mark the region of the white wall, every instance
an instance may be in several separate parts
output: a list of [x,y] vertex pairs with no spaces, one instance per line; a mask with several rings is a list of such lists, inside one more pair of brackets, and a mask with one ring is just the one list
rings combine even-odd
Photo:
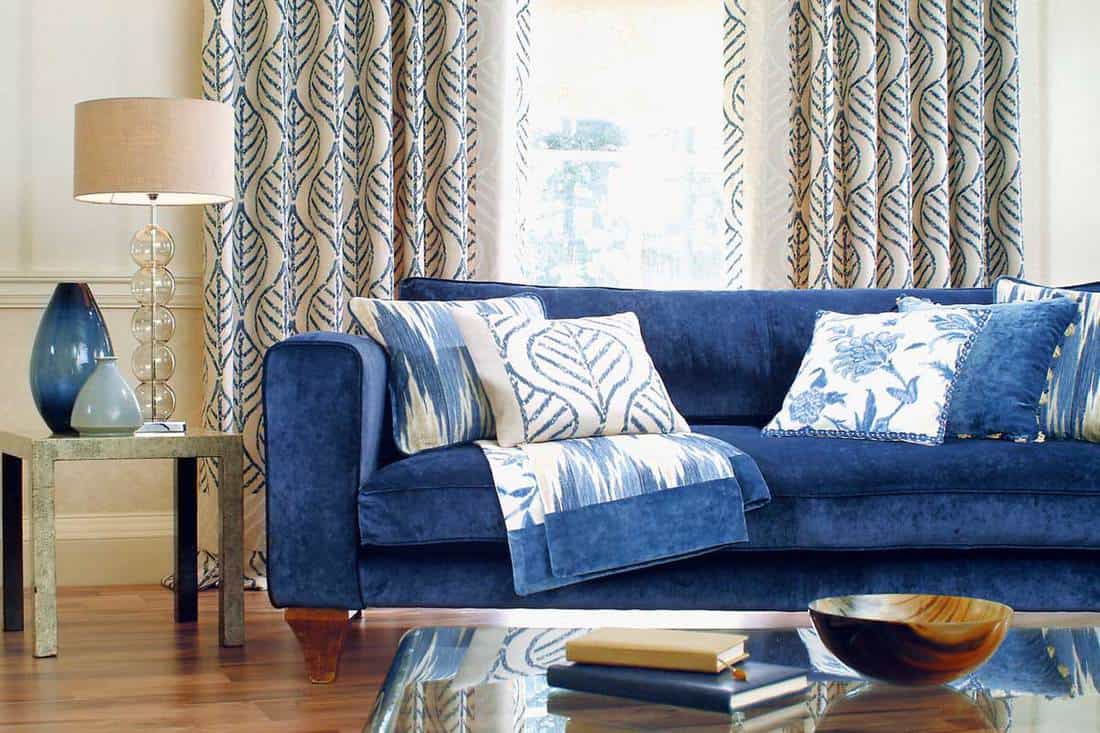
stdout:
[[[124,0],[6,0],[0,4],[0,208],[0,370],[0,426],[46,432],[29,395],[27,375],[28,356],[41,311],[55,282],[63,280],[89,281],[105,313],[120,361],[127,370],[134,343],[129,333],[130,302],[127,281],[134,268],[128,253],[128,240],[148,216],[142,208],[84,205],[71,200],[73,104],[84,99],[113,96],[196,96],[200,95],[199,52],[203,4],[197,0]],[[169,462],[134,462],[111,464],[63,464],[56,473],[59,583],[66,584],[155,582],[170,571],[172,470]],[[176,300],[177,332],[173,342],[179,361],[173,383],[179,397],[178,415],[192,424],[199,423],[201,325],[197,291],[202,259],[198,210],[165,210],[161,219],[177,239],[177,256],[171,267],[180,284]]]
[[1025,264],[1029,278],[1055,285],[1100,280],[1100,77],[1100,45],[1095,40],[1095,30],[1100,24],[1100,4],[1092,0],[1020,0],[1021,84],[1023,132],[1025,219]]

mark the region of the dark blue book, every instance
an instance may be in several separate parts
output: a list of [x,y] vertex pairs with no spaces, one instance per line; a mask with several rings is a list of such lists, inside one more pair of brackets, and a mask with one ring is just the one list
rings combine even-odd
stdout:
[[549,666],[546,679],[551,686],[571,690],[726,713],[731,713],[756,704],[803,690],[809,685],[806,669],[748,661],[737,666],[748,676],[745,681],[736,680],[728,670],[717,674],[571,663]]

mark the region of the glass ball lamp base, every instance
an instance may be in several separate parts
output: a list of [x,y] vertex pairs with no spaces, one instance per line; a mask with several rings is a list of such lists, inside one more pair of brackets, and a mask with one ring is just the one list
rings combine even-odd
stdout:
[[175,371],[175,356],[168,343],[174,333],[175,318],[168,306],[175,293],[175,279],[167,268],[174,254],[174,243],[170,233],[156,223],[157,206],[151,196],[150,223],[137,232],[131,240],[130,251],[132,259],[139,268],[131,280],[131,292],[138,305],[131,319],[131,330],[138,344],[131,361],[133,372],[139,383],[135,391],[144,421],[156,423],[166,421],[173,415],[176,407],[176,394],[167,382]]
[[143,419],[148,422],[156,422],[168,420],[174,413],[176,406],[176,395],[171,386],[165,382],[159,381],[157,382],[140,382],[135,391],[142,414]]

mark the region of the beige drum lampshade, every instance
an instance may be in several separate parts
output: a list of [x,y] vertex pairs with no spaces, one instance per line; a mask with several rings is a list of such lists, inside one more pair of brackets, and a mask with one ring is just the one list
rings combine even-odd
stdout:
[[217,204],[231,201],[235,194],[234,164],[233,109],[229,104],[197,99],[175,98],[114,98],[80,102],[75,107],[74,163],[73,195],[77,200],[95,203],[150,205],[149,194],[156,194],[157,205]]

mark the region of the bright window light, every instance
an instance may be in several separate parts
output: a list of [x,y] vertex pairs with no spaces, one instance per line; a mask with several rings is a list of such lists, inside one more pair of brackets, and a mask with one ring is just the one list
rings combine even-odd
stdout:
[[663,288],[720,288],[724,286],[722,188],[722,3],[711,0],[540,0],[532,30],[532,75],[530,89],[530,169],[525,204],[527,242],[519,262],[525,280],[547,284],[591,284]]

